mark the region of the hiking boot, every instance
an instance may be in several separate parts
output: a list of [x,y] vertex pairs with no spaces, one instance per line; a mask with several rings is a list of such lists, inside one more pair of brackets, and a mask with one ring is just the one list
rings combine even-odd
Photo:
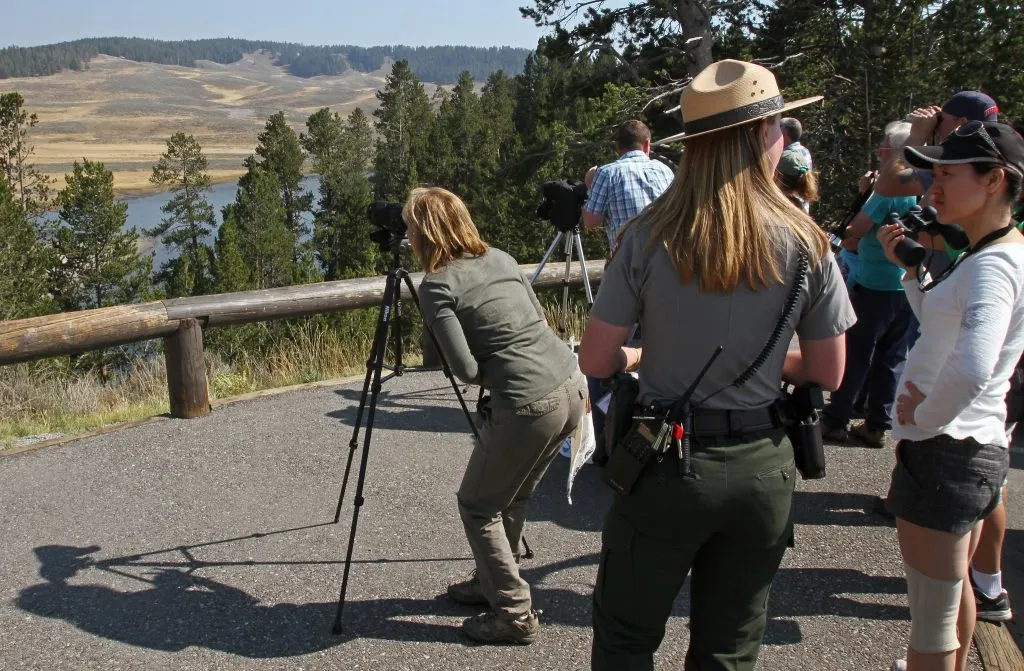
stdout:
[[465,605],[487,605],[489,602],[483,592],[480,580],[475,569],[463,580],[451,583],[447,588],[447,595],[455,602]]
[[843,443],[847,442],[848,438],[848,432],[845,423],[841,425],[834,425],[827,419],[822,417],[822,438],[826,441],[830,442]]
[[849,430],[848,434],[856,438],[869,447],[877,449],[883,448],[885,444],[885,429],[876,429],[869,427],[865,421],[856,425]]
[[532,610],[526,614],[515,618],[489,611],[467,619],[462,623],[462,630],[467,637],[475,641],[488,644],[497,643],[509,643],[525,645],[533,642],[539,632],[539,611]]
[[995,623],[1012,621],[1013,615],[1008,594],[1004,589],[996,598],[989,598],[975,586],[972,581],[972,585],[976,601],[977,619]]

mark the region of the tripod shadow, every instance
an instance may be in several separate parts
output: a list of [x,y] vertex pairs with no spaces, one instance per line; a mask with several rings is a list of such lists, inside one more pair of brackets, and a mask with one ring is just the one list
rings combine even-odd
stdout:
[[[252,659],[291,657],[324,650],[359,637],[404,642],[436,642],[466,645],[458,626],[462,618],[475,613],[441,596],[423,599],[391,598],[346,602],[344,618],[346,629],[341,636],[330,635],[337,602],[266,604],[242,589],[195,574],[197,570],[210,567],[309,564],[338,565],[341,561],[204,561],[193,558],[192,549],[326,526],[318,524],[98,560],[90,556],[100,551],[100,546],[45,545],[34,549],[42,582],[22,589],[14,602],[19,609],[45,618],[62,620],[87,633],[137,647],[174,653],[194,645]],[[780,569],[772,589],[765,643],[788,646],[803,640],[796,617],[827,615],[871,620],[907,620],[907,608],[868,601],[871,594],[903,594],[906,586],[902,578],[869,575],[853,569],[812,569]],[[522,575],[531,584],[535,603],[544,610],[545,623],[588,629],[591,625],[591,591],[600,555],[592,553],[542,564],[525,563]],[[102,570],[140,583],[141,590],[121,590],[100,584],[74,584],[68,582],[87,569]],[[592,578],[572,589],[550,585],[557,572],[583,567],[592,568]],[[432,559],[370,560],[355,563],[464,562],[467,557],[445,557]],[[690,612],[689,590],[684,588],[673,609],[673,616],[686,617]],[[156,555],[179,552],[178,561],[151,561]],[[132,574],[128,569],[148,571],[143,575]]]
[[[472,433],[465,414],[459,406],[423,404],[440,401],[457,401],[449,386],[449,395],[442,395],[439,389],[424,391],[392,393],[384,386],[378,397],[374,421],[374,428],[402,431],[415,431],[435,433]],[[334,392],[351,403],[331,412],[326,415],[350,427],[355,426],[361,389],[343,388]],[[368,407],[364,411],[362,426],[366,426]],[[468,399],[467,403],[472,409],[476,399]]]
[[[62,620],[87,633],[129,645],[166,652],[176,652],[195,646],[253,659],[289,657],[321,651],[359,637],[404,641],[462,642],[457,623],[447,624],[407,620],[411,617],[465,616],[464,612],[450,600],[385,599],[346,603],[345,622],[355,625],[340,636],[330,634],[337,607],[337,602],[262,604],[258,598],[238,588],[193,573],[198,569],[218,566],[300,564],[342,564],[338,561],[274,562],[206,562],[190,558],[190,549],[293,531],[285,530],[101,560],[89,556],[101,550],[99,546],[44,545],[34,549],[43,582],[21,589],[14,603],[21,610],[43,617]],[[140,590],[120,590],[97,584],[70,584],[70,580],[86,569],[100,569],[144,585]],[[178,551],[188,559],[177,562],[144,561],[145,557]],[[430,560],[395,560],[399,561],[466,561],[467,557],[448,557]],[[148,570],[145,576],[128,573],[127,568]],[[390,563],[387,559],[355,563]]]

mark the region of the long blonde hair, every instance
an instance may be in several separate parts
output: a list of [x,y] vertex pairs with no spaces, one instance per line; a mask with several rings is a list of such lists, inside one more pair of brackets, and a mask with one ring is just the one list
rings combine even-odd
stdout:
[[702,291],[726,293],[733,291],[743,279],[753,291],[782,281],[778,251],[786,241],[778,236],[779,225],[789,229],[799,245],[808,251],[813,266],[828,253],[827,239],[810,217],[788,199],[776,184],[764,148],[762,133],[766,120],[719,131],[687,140],[681,162],[671,186],[634,221],[634,225],[647,224],[651,231],[649,242],[664,245],[681,281],[688,282],[696,278]]
[[485,254],[488,248],[481,238],[465,204],[460,198],[448,190],[438,187],[421,187],[413,189],[403,208],[402,216],[407,226],[414,227],[418,235],[410,237],[413,251],[422,263],[426,272],[434,272],[464,254],[479,256]]

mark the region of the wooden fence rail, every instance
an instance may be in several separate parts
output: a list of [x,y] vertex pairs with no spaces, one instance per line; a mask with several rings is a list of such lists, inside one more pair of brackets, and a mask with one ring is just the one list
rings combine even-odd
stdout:
[[[202,329],[312,315],[378,306],[383,296],[385,277],[337,281],[252,291],[181,298],[43,316],[19,320],[0,322],[0,366],[58,356],[71,355],[129,343],[159,338],[166,338],[165,354],[172,417],[194,417],[208,413],[209,402],[202,347]],[[565,275],[564,261],[548,263],[533,284],[537,287],[561,286]],[[591,282],[597,284],[603,275],[603,261],[589,261],[587,271]],[[579,262],[573,264],[569,279],[570,284],[580,285],[582,277]],[[523,265],[520,269],[529,279],[537,265]],[[411,275],[415,286],[422,280],[422,272]]]

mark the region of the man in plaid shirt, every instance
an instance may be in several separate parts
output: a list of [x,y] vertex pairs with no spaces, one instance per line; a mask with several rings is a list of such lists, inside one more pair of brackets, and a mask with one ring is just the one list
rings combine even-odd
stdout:
[[589,195],[583,214],[584,224],[589,231],[603,225],[609,240],[610,251],[614,251],[618,234],[625,223],[639,213],[668,187],[675,174],[667,165],[650,158],[651,134],[647,126],[638,120],[629,120],[619,127],[616,139],[616,148],[620,155],[617,161],[600,167],[591,168],[586,177]]

